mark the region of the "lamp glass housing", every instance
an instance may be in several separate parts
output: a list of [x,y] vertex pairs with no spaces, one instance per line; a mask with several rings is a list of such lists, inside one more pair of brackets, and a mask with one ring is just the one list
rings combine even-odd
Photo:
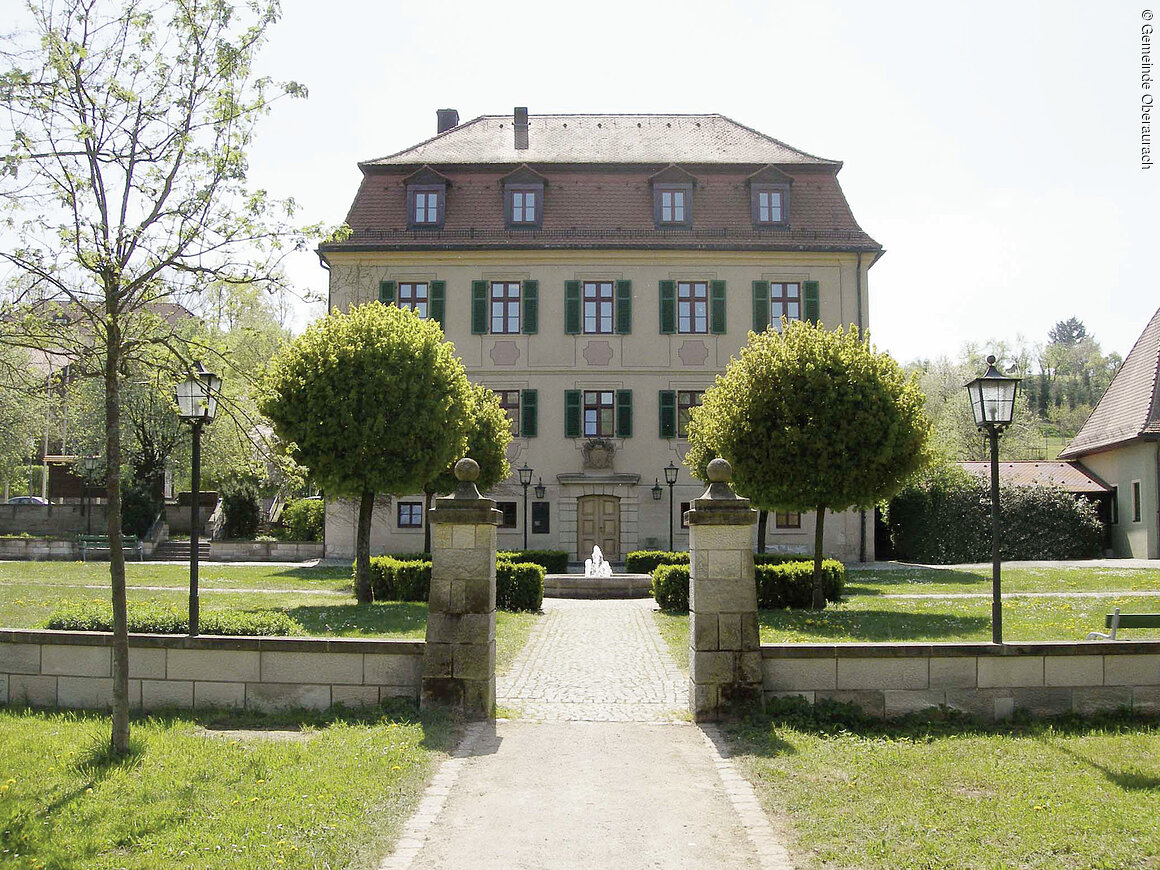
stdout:
[[175,395],[180,417],[191,422],[200,421],[210,423],[216,415],[217,404],[221,389],[222,379],[217,375],[204,369],[199,363],[186,380],[177,384],[175,388]]
[[991,426],[1003,427],[1011,424],[1014,414],[1014,409],[1017,387],[1021,379],[1002,375],[994,366],[995,360],[994,356],[988,356],[988,370],[983,375],[972,380],[966,385],[975,422],[978,427]]
[[659,479],[656,479],[655,486],[651,488],[652,498],[655,500],[660,500],[663,493],[663,489],[659,482]]
[[534,489],[535,497],[538,499],[544,499],[546,492],[546,487],[543,485],[541,476],[538,480]]
[[663,469],[665,474],[666,482],[670,486],[676,483],[679,470],[677,466],[670,462],[670,464]]
[[525,487],[530,485],[533,469],[526,465],[525,465],[517,469],[518,472],[520,484]]

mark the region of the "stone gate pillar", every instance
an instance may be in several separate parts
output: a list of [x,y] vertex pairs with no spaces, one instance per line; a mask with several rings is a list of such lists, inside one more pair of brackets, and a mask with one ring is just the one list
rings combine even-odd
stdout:
[[482,497],[475,486],[480,466],[468,457],[456,463],[454,471],[459,482],[453,495],[437,499],[429,517],[432,527],[432,566],[428,617],[422,670],[420,703],[423,709],[436,704],[458,707],[469,718],[495,718],[496,533],[503,516],[491,499]]
[[761,697],[762,675],[752,541],[752,528],[758,515],[747,499],[736,496],[728,484],[732,473],[729,463],[720,458],[712,460],[707,468],[710,485],[701,497],[693,501],[686,515],[690,536],[690,711],[697,722],[717,718],[730,701]]

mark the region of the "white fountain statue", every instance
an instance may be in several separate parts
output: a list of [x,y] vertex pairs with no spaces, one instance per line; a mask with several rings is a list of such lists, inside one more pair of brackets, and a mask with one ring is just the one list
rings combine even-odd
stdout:
[[594,546],[591,558],[585,560],[585,577],[611,577],[613,574],[611,564],[605,561],[602,552],[598,546]]

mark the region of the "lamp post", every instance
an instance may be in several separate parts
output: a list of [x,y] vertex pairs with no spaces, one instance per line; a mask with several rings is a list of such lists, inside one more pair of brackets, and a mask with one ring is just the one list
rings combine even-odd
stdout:
[[969,395],[974,419],[979,431],[986,431],[990,444],[991,470],[991,489],[993,564],[993,590],[992,613],[993,643],[1002,644],[1002,622],[999,531],[999,485],[998,440],[1003,429],[1010,424],[1013,418],[1015,398],[1018,384],[1021,379],[1002,375],[995,367],[996,357],[987,356],[988,367],[986,372],[965,385]]
[[198,586],[199,530],[200,446],[201,428],[214,419],[222,382],[220,377],[208,371],[198,362],[187,380],[176,385],[175,392],[180,417],[190,423],[192,431],[192,457],[190,555],[189,632],[192,637],[198,634],[199,611]]
[[77,465],[85,485],[86,534],[91,535],[91,511],[92,503],[91,490],[94,476],[100,464],[100,459],[96,456],[84,456],[78,460]]
[[672,552],[674,547],[673,518],[674,498],[674,486],[676,482],[679,468],[671,462],[663,470],[669,490],[670,499],[669,522],[669,551]]
[[523,525],[524,537],[523,542],[524,550],[528,550],[528,528],[529,524],[528,511],[528,489],[531,483],[533,469],[525,464],[518,469],[519,481],[523,488]]

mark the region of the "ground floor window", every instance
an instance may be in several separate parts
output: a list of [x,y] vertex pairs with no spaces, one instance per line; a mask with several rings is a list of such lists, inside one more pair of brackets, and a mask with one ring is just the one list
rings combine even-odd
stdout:
[[800,512],[775,512],[775,527],[779,529],[801,529],[801,516]]
[[397,505],[397,524],[399,528],[421,528],[423,517],[423,506],[421,502],[399,502]]
[[509,529],[517,528],[517,503],[505,501],[496,503],[496,508],[502,512],[502,520],[498,528]]
[[1141,522],[1142,512],[1142,506],[1141,481],[1132,481],[1132,488],[1133,516],[1133,522],[1137,523]]
[[531,505],[531,532],[534,534],[546,534],[550,533],[550,503],[546,501],[533,501]]
[[682,501],[679,506],[679,521],[681,529],[687,529],[689,526],[686,518],[686,514],[690,509],[691,504],[687,501]]

